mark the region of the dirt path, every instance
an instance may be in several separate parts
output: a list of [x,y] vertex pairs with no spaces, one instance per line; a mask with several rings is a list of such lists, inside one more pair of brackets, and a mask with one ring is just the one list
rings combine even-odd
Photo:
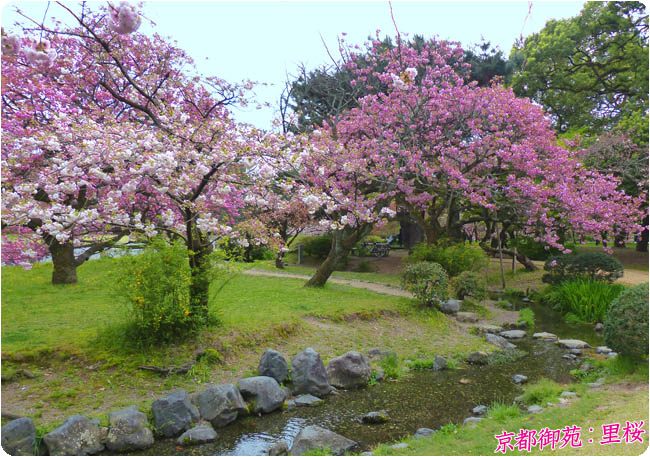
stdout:
[[[329,278],[328,282],[336,284],[346,285],[352,287],[369,290],[371,291],[388,295],[401,296],[410,298],[414,297],[409,292],[393,287],[380,284],[355,280],[336,278]],[[298,274],[274,272],[259,270],[253,268],[242,272],[245,274],[257,276],[278,277],[301,279],[308,280],[311,276]]]
[[617,282],[626,285],[635,285],[650,281],[649,280],[649,273],[644,271],[625,269],[623,277],[618,279]]

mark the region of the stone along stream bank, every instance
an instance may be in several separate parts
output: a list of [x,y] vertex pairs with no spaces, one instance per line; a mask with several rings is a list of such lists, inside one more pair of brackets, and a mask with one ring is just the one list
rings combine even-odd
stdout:
[[[363,451],[379,443],[396,441],[423,428],[436,429],[451,422],[461,425],[468,417],[478,415],[471,411],[479,405],[491,405],[495,400],[510,404],[521,391],[519,384],[544,377],[563,383],[571,382],[570,369],[578,368],[591,349],[572,351],[550,337],[540,339],[531,337],[536,332],[551,332],[561,340],[578,338],[595,347],[602,344],[602,338],[591,326],[566,325],[560,315],[540,305],[525,303],[535,311],[535,329],[500,333],[525,354],[521,358],[497,360],[503,352],[496,351],[487,358],[493,363],[486,364],[485,354],[477,353],[468,356],[468,364],[462,368],[436,371],[429,369],[413,371],[396,382],[387,379],[368,386],[369,371],[365,357],[353,352],[345,355],[351,361],[355,380],[362,380],[363,387],[330,391],[328,383],[344,385],[350,380],[334,380],[337,375],[328,365],[327,373],[322,373],[322,363],[313,350],[305,350],[311,361],[302,370],[308,378],[320,361],[321,369],[320,376],[301,381],[298,371],[299,362],[295,357],[292,363],[294,397],[287,396],[287,391],[271,378],[247,378],[240,381],[238,386],[220,386],[215,389],[233,405],[224,415],[215,419],[207,406],[215,391],[200,391],[192,396],[176,393],[154,402],[152,410],[157,431],[166,435],[153,441],[145,431],[142,437],[147,446],[129,455],[280,455],[289,452],[294,455],[307,452],[314,443],[331,442],[330,448],[351,446],[350,442],[335,443],[330,436],[323,441],[311,435],[323,428],[355,441],[355,451]],[[287,377],[281,360],[272,360],[265,375],[281,380]],[[115,444],[102,451],[96,448],[88,449],[88,453],[125,453]],[[263,358],[282,358],[280,354],[267,351]],[[201,420],[207,418],[212,422],[213,429],[209,422],[187,431]],[[144,414],[133,416],[134,422],[145,420]],[[368,412],[379,412],[374,416],[361,420]],[[109,428],[107,437],[115,439],[115,432]],[[171,425],[180,416],[184,417],[180,425]],[[117,424],[120,415],[115,415],[110,422]],[[2,431],[3,447],[5,443],[5,426]],[[320,397],[300,396],[302,392]],[[55,443],[54,436],[43,441]],[[487,334],[487,340],[499,340]],[[383,351],[374,351],[374,358]],[[160,410],[167,410],[163,418]]]
[[[451,422],[461,425],[466,418],[474,415],[472,409],[479,405],[489,405],[496,400],[511,403],[521,392],[521,387],[512,380],[515,374],[525,375],[530,383],[544,376],[562,383],[573,382],[569,371],[582,365],[584,354],[573,359],[562,358],[571,351],[552,341],[544,341],[531,338],[535,332],[550,332],[562,339],[580,339],[594,347],[602,344],[602,337],[589,325],[570,325],[565,323],[560,315],[544,306],[531,303],[517,304],[531,307],[535,313],[535,328],[527,330],[525,338],[507,340],[528,354],[518,359],[491,365],[468,364],[465,368],[437,371],[429,369],[415,371],[396,382],[386,380],[357,390],[339,390],[338,394],[325,396],[317,406],[294,406],[266,415],[244,417],[224,428],[217,429],[218,439],[212,443],[177,449],[175,440],[161,440],[138,455],[267,455],[272,448],[279,449],[278,444],[284,442],[289,450],[299,432],[309,426],[320,426],[357,442],[357,451],[363,451],[379,443],[395,441],[414,433],[420,428],[436,429]],[[370,411],[385,411],[388,421],[377,424],[364,424],[361,418]]]

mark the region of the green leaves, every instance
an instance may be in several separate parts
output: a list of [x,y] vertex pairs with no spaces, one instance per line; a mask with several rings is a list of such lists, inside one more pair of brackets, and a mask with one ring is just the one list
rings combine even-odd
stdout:
[[510,58],[523,54],[524,60],[511,81],[516,94],[526,96],[543,105],[554,118],[558,130],[562,132],[587,125],[592,132],[613,126],[623,119],[648,111],[648,18],[644,5],[637,2],[588,2],[578,16],[569,19],[549,21],[541,32],[528,36],[522,48],[513,50]]

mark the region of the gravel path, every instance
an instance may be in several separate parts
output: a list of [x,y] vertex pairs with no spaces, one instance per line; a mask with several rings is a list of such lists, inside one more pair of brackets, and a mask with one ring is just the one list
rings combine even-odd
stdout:
[[[397,288],[375,283],[366,282],[358,280],[354,280],[337,278],[331,278],[327,280],[330,283],[345,285],[356,288],[364,289],[388,295],[401,296],[410,298],[414,297],[408,292]],[[311,276],[298,274],[288,273],[274,272],[259,270],[253,268],[242,272],[245,274],[257,276],[278,277],[301,279],[308,280]]]

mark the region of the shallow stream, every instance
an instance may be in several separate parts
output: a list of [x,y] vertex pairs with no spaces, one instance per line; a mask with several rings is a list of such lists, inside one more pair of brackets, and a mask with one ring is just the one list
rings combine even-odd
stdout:
[[[151,448],[140,452],[139,455],[264,455],[276,441],[286,441],[290,446],[295,436],[306,425],[322,426],[358,442],[362,450],[382,442],[391,442],[412,434],[420,427],[436,429],[451,422],[462,423],[463,419],[472,415],[470,410],[478,404],[489,405],[496,400],[510,404],[522,389],[512,382],[512,374],[527,375],[530,383],[543,376],[564,383],[571,382],[570,370],[579,366],[584,356],[573,362],[562,358],[568,351],[553,343],[532,341],[530,329],[528,338],[513,341],[518,348],[529,353],[520,359],[495,365],[477,366],[439,372],[429,370],[415,371],[397,382],[385,381],[361,390],[344,392],[330,397],[320,406],[295,408],[258,417],[247,417],[217,431],[219,437],[216,443],[177,449],[175,440],[160,440]],[[535,313],[535,330],[555,333],[560,338],[580,338],[593,346],[602,344],[602,340],[591,325],[568,325],[559,314],[542,305],[528,303],[517,306],[530,306]],[[359,423],[359,418],[368,411],[388,410],[390,421],[380,425],[367,425]],[[469,379],[469,384],[460,384],[460,378]]]

